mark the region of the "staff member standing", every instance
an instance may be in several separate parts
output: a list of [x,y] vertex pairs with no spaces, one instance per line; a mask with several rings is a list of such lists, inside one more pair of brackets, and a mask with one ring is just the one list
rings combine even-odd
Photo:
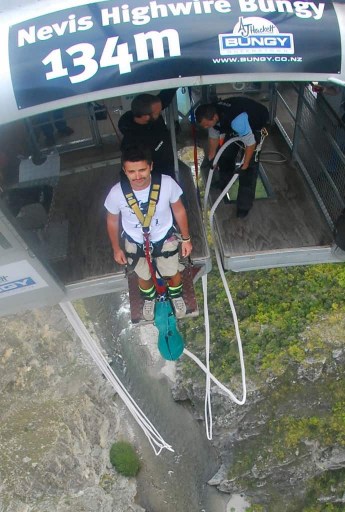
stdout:
[[[246,217],[253,204],[259,167],[259,159],[255,157],[255,151],[261,137],[261,129],[268,123],[269,113],[265,106],[249,98],[243,97],[233,97],[216,103],[199,105],[195,113],[197,122],[204,128],[208,128],[208,158],[211,165],[220,146],[219,143],[220,135],[225,135],[224,141],[237,136],[241,137],[245,149],[244,160],[239,173],[239,187],[237,199],[237,217],[242,218]],[[240,148],[237,144],[231,144],[224,152],[218,161],[219,171],[219,183],[222,189],[228,184],[235,172],[236,157]]]
[[135,97],[131,104],[131,110],[122,115],[118,124],[119,129],[124,136],[121,145],[121,149],[123,150],[134,145],[141,144],[148,146],[151,150],[153,161],[153,173],[166,174],[175,179],[174,156],[170,133],[161,114],[161,113],[171,102],[176,92],[176,89],[161,91],[158,95],[146,94],[141,94]]

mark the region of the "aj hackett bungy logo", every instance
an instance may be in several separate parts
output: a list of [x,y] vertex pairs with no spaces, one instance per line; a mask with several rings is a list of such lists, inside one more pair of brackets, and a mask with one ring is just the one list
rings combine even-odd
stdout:
[[[34,280],[30,277],[26,277],[14,281],[8,282],[0,282],[0,294],[3,293],[16,290],[22,289],[26,287],[31,286],[36,284]],[[1,275],[0,280],[2,276]]]
[[240,17],[238,22],[235,26],[233,32],[228,34],[219,34],[219,40],[220,54],[226,56],[234,55],[263,54],[271,54],[275,55],[280,54],[294,54],[294,42],[292,33],[280,33],[277,27],[271,22],[263,18],[255,17],[244,18]]
[[49,286],[46,282],[30,264],[25,260],[19,260],[21,261],[0,266],[0,300],[2,299],[6,300],[7,297]]

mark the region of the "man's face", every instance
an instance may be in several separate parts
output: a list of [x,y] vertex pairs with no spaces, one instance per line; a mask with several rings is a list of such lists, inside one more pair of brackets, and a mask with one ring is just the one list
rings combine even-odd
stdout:
[[199,122],[200,126],[207,129],[215,126],[219,119],[217,114],[215,114],[212,119],[208,119],[204,118]]
[[162,105],[161,101],[156,101],[158,102],[153,103],[151,107],[151,120],[156,121],[159,117],[161,115],[162,109]]
[[144,189],[150,185],[151,179],[152,164],[150,164],[145,160],[141,161],[134,162],[128,161],[123,162],[123,169],[131,185],[133,190],[140,190]]

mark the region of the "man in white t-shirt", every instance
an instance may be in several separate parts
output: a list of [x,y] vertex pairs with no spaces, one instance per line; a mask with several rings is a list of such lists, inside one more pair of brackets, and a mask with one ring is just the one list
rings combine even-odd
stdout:
[[[173,224],[173,214],[180,231],[182,240],[182,247],[181,252],[183,257],[188,257],[192,250],[186,211],[181,200],[182,190],[178,184],[169,176],[162,174],[161,179],[159,198],[150,225],[150,241],[153,247],[152,257],[159,274],[167,280],[169,295],[177,318],[183,317],[187,311],[182,296],[182,282],[179,270],[178,251],[179,242]],[[120,182],[111,189],[104,203],[108,211],[107,220],[108,234],[112,245],[115,261],[119,264],[129,264],[138,276],[139,288],[145,300],[143,311],[144,319],[152,321],[154,317],[154,308],[156,291],[147,260],[145,256],[143,246],[144,240],[142,226],[134,210],[129,206],[123,191],[124,184]],[[133,193],[144,218],[147,212],[150,197],[151,183],[152,159],[150,149],[145,146],[140,145],[125,148],[122,154],[122,165],[125,176],[122,178]],[[125,252],[120,245],[121,226],[120,219],[120,213],[125,242]]]

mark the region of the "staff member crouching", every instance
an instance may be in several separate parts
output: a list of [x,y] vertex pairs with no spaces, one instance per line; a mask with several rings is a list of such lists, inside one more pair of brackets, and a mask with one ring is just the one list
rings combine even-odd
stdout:
[[[244,159],[239,171],[239,185],[237,199],[237,217],[242,218],[246,217],[253,205],[259,168],[259,155],[261,147],[261,141],[262,131],[268,122],[269,114],[267,108],[258,102],[246,97],[232,97],[213,104],[203,104],[198,106],[195,113],[197,122],[204,128],[208,129],[208,156],[211,166],[219,148],[221,135],[225,136],[224,141],[237,136],[241,137],[244,148]],[[222,189],[229,183],[236,170],[236,159],[240,146],[232,143],[224,152],[218,161],[219,173],[219,184]]]
[[[140,145],[124,148],[122,155],[122,166],[125,176],[110,191],[105,201],[105,206],[108,211],[107,218],[107,224],[108,234],[112,245],[115,261],[119,264],[128,264],[134,270],[138,277],[140,291],[145,300],[143,310],[143,318],[151,322],[154,318],[154,312],[156,292],[148,262],[145,256],[143,225],[150,219],[147,231],[152,248],[151,256],[158,273],[168,282],[168,294],[177,318],[182,318],[186,313],[186,307],[182,295],[182,286],[181,275],[179,271],[179,257],[178,250],[179,242],[173,222],[173,214],[178,226],[182,240],[182,257],[188,257],[192,250],[192,244],[190,238],[186,211],[181,200],[182,190],[178,184],[169,176],[163,174],[157,178],[151,178],[152,164],[152,158],[150,148]],[[157,179],[162,182],[158,185],[158,199],[154,209],[149,207],[153,196],[152,189],[157,189]],[[125,253],[120,246],[120,238],[121,232],[120,213],[125,241]],[[129,205],[125,195],[131,196],[131,203],[137,203],[138,208]]]

